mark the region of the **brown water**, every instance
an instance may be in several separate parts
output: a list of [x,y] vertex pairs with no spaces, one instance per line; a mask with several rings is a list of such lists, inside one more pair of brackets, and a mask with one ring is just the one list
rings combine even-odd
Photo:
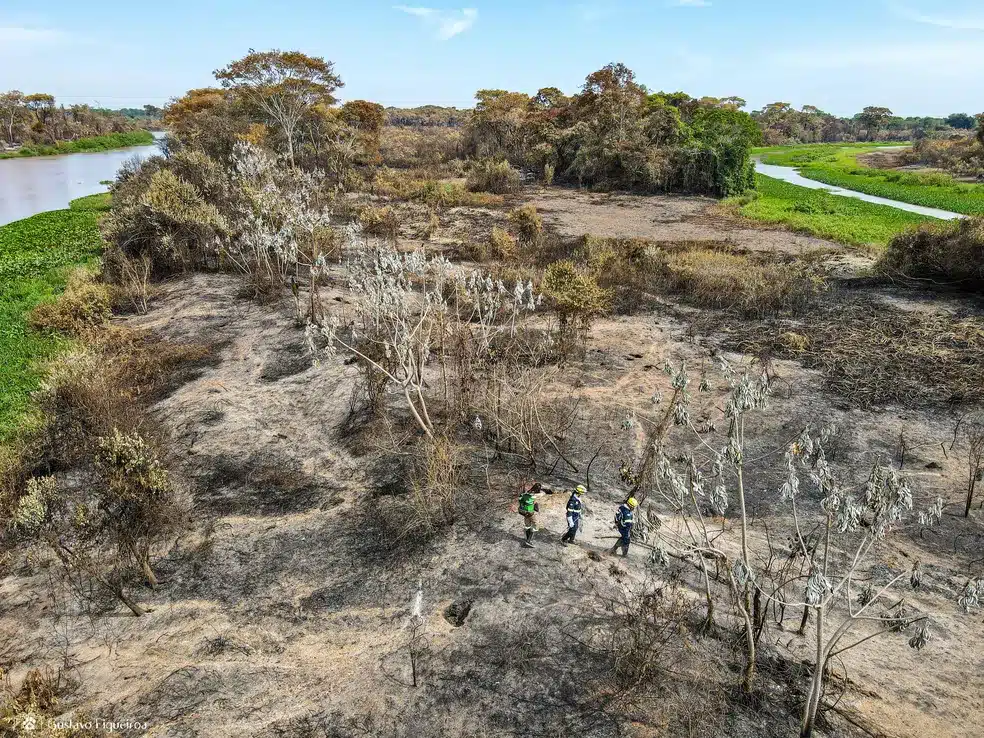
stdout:
[[71,199],[107,191],[108,187],[100,182],[113,179],[123,162],[134,157],[145,159],[160,151],[155,144],[101,152],[70,154],[54,156],[5,159],[0,160],[0,226],[45,211],[67,208]]

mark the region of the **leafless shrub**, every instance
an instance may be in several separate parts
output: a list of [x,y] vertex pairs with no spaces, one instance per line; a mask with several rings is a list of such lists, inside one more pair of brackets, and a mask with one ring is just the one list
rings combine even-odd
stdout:
[[107,280],[116,286],[114,294],[117,305],[128,304],[131,309],[140,314],[146,314],[151,291],[150,283],[153,267],[152,259],[147,253],[131,258],[118,248],[110,248],[104,252],[103,267]]
[[427,540],[455,523],[471,501],[469,489],[463,482],[466,468],[467,450],[451,438],[440,435],[433,438],[422,438],[413,451],[413,459],[407,467],[409,492],[389,499],[371,514],[378,517],[377,527],[385,538],[386,544],[392,548],[417,544]]
[[958,433],[962,433],[968,446],[967,455],[968,473],[964,516],[969,517],[977,485],[984,477],[984,417],[973,416],[962,420],[958,427]]
[[696,635],[690,629],[696,615],[694,602],[686,597],[679,584],[660,582],[650,576],[641,584],[625,587],[615,587],[604,603],[609,625],[598,634],[603,640],[601,647],[610,662],[612,678],[618,690],[630,693],[635,698],[641,694],[656,689],[671,674],[678,673]]

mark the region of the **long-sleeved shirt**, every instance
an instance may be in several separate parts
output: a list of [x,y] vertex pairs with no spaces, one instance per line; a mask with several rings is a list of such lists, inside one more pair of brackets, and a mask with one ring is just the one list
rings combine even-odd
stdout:
[[617,527],[621,530],[627,528],[631,528],[634,523],[634,510],[627,504],[623,503],[618,509],[615,516],[615,522]]

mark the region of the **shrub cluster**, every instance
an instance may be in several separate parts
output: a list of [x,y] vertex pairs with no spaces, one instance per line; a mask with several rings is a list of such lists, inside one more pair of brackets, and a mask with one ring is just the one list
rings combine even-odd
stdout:
[[501,195],[516,192],[521,186],[520,173],[505,160],[481,159],[472,164],[467,179],[467,188],[473,192],[487,192]]
[[878,264],[878,270],[884,275],[955,283],[964,288],[978,291],[984,288],[984,217],[976,217],[933,225],[929,225],[902,233],[893,238]]

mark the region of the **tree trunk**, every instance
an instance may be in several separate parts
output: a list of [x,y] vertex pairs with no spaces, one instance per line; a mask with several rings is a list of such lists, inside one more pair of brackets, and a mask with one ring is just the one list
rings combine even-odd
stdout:
[[798,635],[805,635],[806,627],[809,622],[810,607],[805,605],[803,615],[800,626],[797,632]]
[[969,518],[970,513],[975,491],[976,483],[976,474],[972,473],[970,478],[966,501],[965,514],[965,518]]
[[149,563],[149,559],[144,556],[141,560],[141,568],[148,586],[155,591],[158,585],[158,581]]
[[815,670],[805,704],[803,717],[801,725],[800,738],[812,738],[823,685],[823,680],[826,663],[823,644],[824,616],[822,609],[817,607],[816,660]]

